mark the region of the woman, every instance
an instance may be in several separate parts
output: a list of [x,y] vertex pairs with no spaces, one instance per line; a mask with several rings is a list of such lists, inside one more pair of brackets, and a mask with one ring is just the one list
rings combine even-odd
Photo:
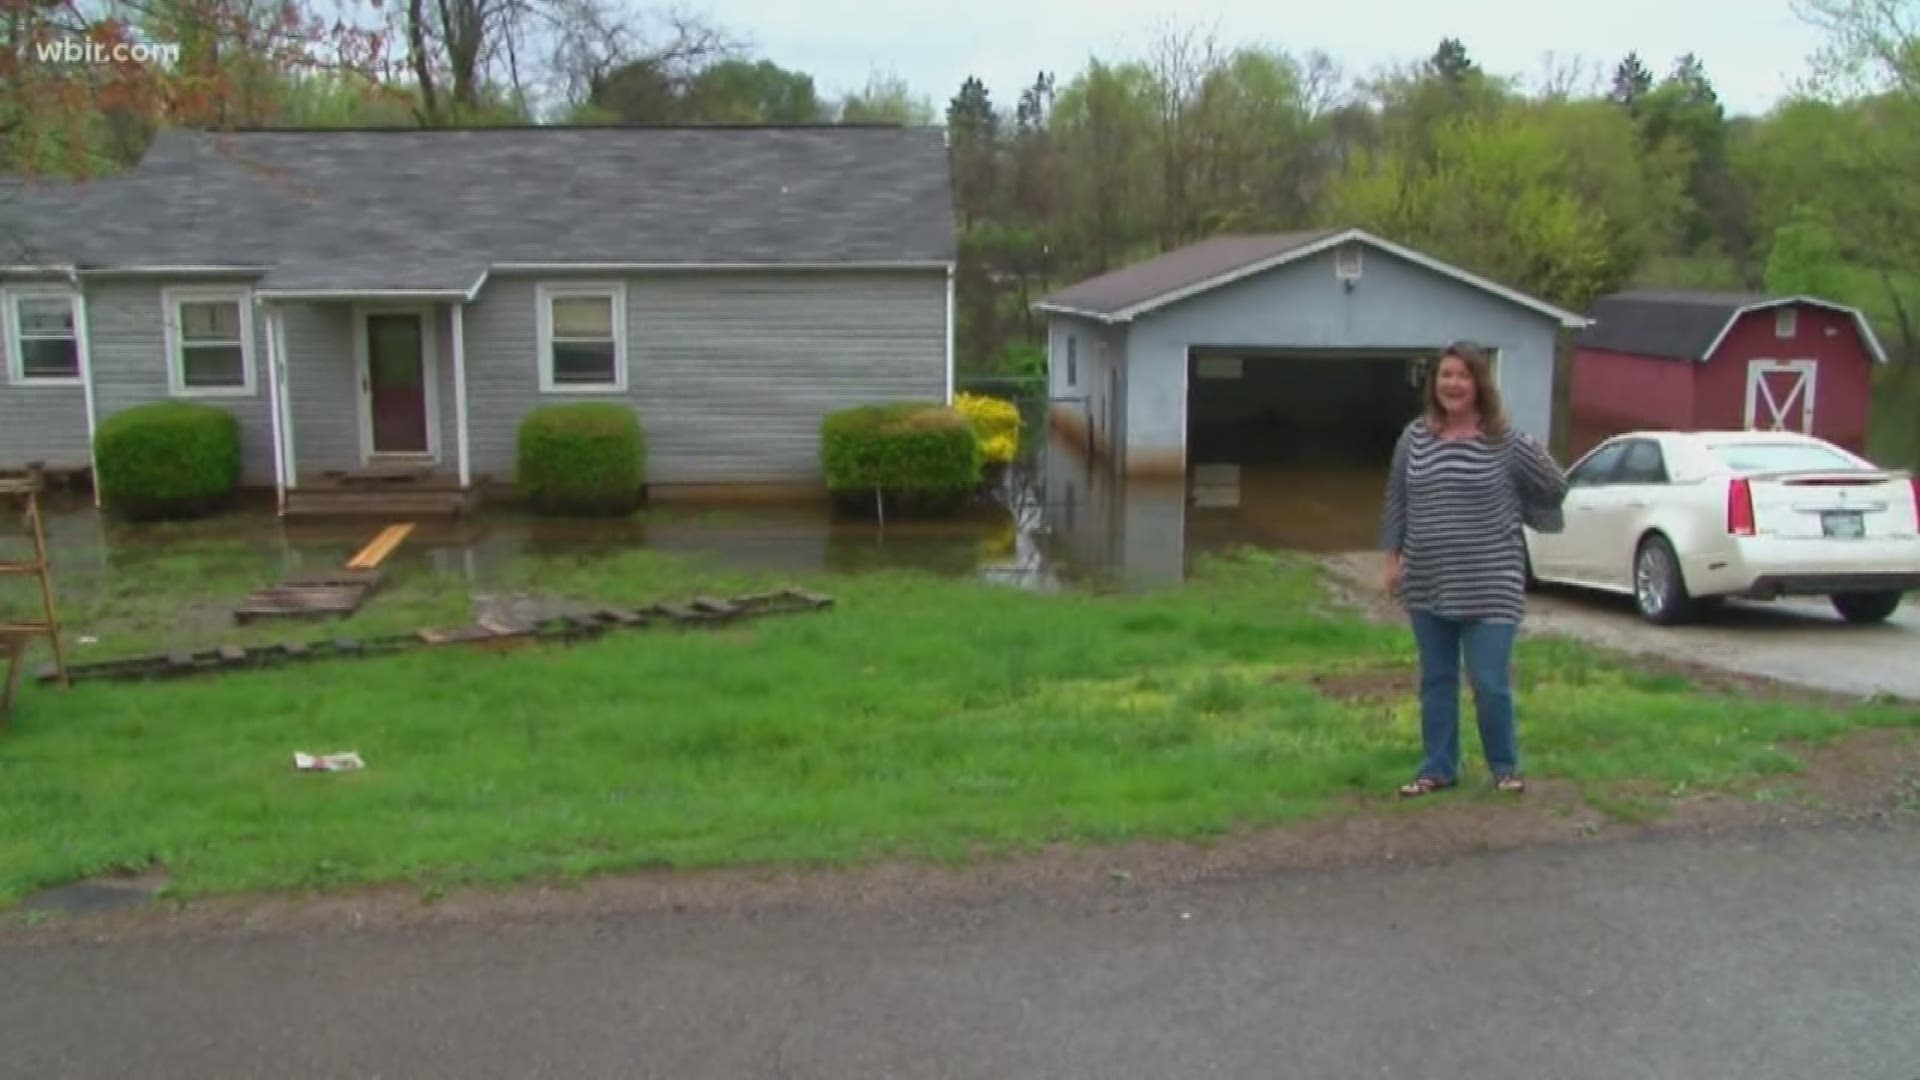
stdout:
[[1556,514],[1566,492],[1565,474],[1537,442],[1511,429],[1484,351],[1459,342],[1447,348],[1428,376],[1422,415],[1409,424],[1395,445],[1380,537],[1387,559],[1387,587],[1398,592],[1408,611],[1418,646],[1424,762],[1415,778],[1399,789],[1402,796],[1416,797],[1456,785],[1459,760],[1459,677],[1462,653],[1473,690],[1481,740],[1497,791],[1523,793],[1510,681],[1512,647],[1524,611],[1525,567],[1522,521]]

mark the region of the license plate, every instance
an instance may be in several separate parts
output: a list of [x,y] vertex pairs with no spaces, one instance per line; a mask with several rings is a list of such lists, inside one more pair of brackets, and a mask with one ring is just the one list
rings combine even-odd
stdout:
[[1850,539],[1861,538],[1864,534],[1863,516],[1857,511],[1828,511],[1822,513],[1822,525],[1824,535],[1829,538]]

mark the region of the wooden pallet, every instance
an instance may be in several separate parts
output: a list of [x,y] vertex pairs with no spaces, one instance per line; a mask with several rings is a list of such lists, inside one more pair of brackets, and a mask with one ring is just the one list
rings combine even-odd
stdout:
[[[423,649],[459,646],[497,652],[544,642],[566,643],[601,637],[609,633],[663,626],[690,628],[725,625],[747,618],[821,611],[834,606],[833,598],[801,590],[787,589],[722,600],[706,597],[636,609],[604,607],[585,614],[551,619],[538,624],[518,624],[486,618],[471,626],[450,630],[425,628],[408,633],[369,639],[338,638],[247,647],[228,645],[204,651],[180,651],[68,666],[69,680],[143,681],[328,660],[384,656]],[[52,664],[45,664],[36,674],[45,683],[59,677]]]
[[379,570],[331,569],[292,576],[273,586],[257,590],[234,610],[236,622],[247,623],[262,618],[318,618],[352,614],[381,583],[382,576]]

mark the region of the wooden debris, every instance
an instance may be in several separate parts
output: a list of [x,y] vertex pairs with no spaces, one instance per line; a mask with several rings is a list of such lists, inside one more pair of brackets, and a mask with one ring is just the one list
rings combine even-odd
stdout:
[[245,623],[259,618],[274,617],[311,618],[352,614],[383,581],[379,570],[344,569],[307,572],[286,577],[279,584],[256,591],[234,610],[236,622]]
[[[180,676],[242,667],[263,668],[293,662],[389,655],[424,648],[459,646],[491,652],[528,647],[540,641],[569,642],[596,638],[620,630],[638,630],[663,624],[654,616],[664,616],[678,626],[715,625],[741,618],[824,610],[832,604],[831,598],[792,589],[722,600],[703,596],[684,603],[663,603],[642,611],[604,606],[584,615],[557,617],[532,627],[489,615],[469,626],[455,629],[423,628],[407,633],[371,639],[337,638],[312,642],[290,642],[248,649],[230,645],[199,653],[184,650],[70,666],[65,673],[69,679],[130,680]],[[54,665],[46,664],[35,675],[43,684],[60,677]]]
[[415,530],[413,522],[388,527],[348,562],[346,568],[352,570],[371,570],[377,568],[393,550]]

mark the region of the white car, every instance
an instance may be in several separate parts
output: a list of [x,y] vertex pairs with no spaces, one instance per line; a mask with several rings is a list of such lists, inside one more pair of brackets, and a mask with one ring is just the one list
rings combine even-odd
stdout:
[[1730,598],[1769,600],[1785,596],[1826,596],[1848,622],[1880,622],[1892,615],[1908,590],[1920,589],[1920,482],[1907,472],[1886,470],[1825,440],[1795,433],[1747,431],[1681,432],[1648,431],[1617,435],[1595,447],[1569,470],[1564,530],[1553,535],[1526,530],[1529,579],[1631,595],[1643,617],[1662,626],[1685,620],[1703,603]]

